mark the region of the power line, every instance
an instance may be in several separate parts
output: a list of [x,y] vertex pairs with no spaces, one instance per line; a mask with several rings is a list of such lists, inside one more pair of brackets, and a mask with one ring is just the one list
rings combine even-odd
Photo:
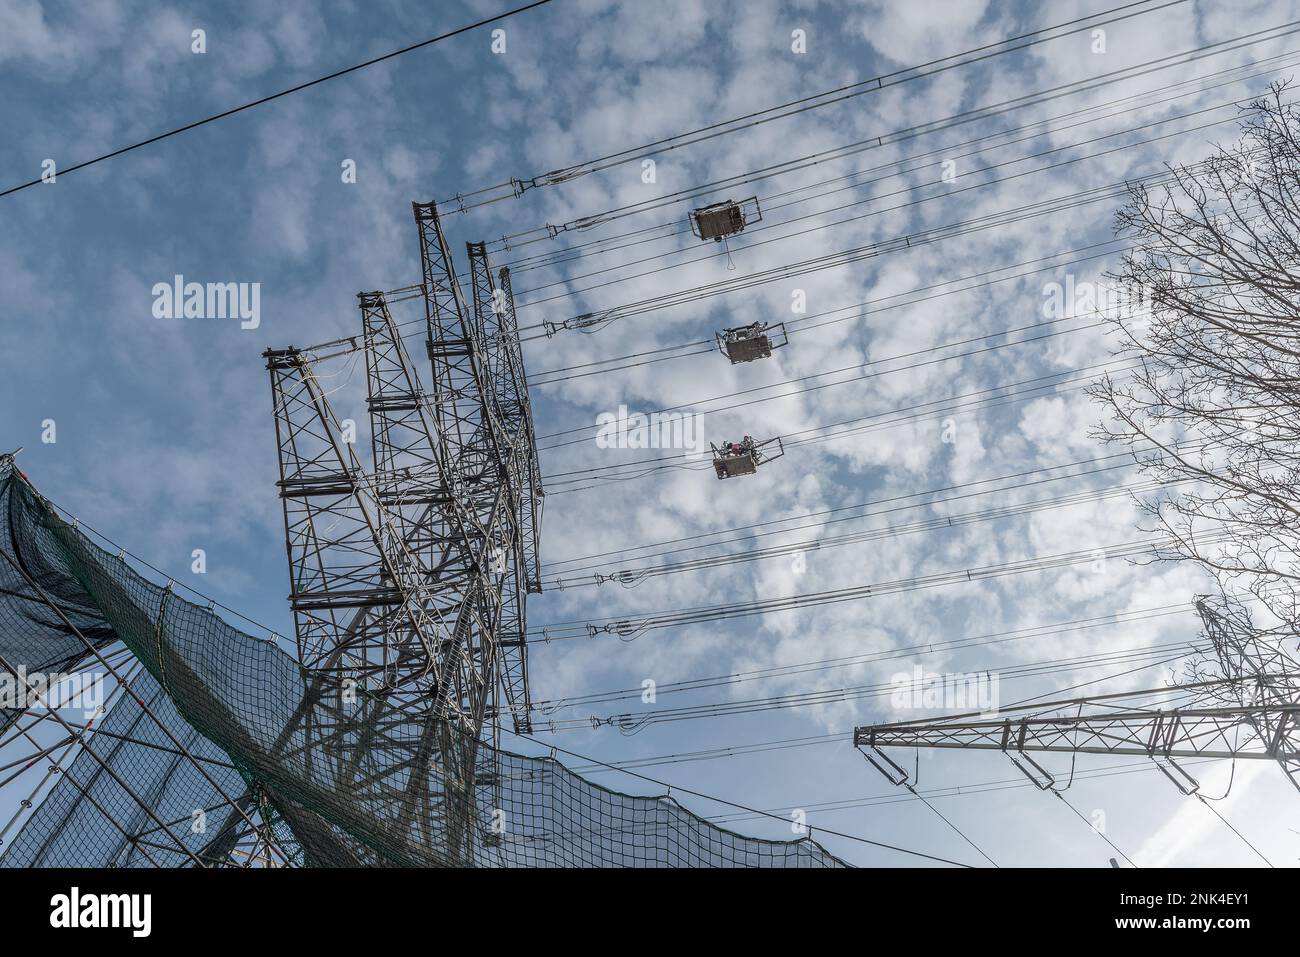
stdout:
[[[324,83],[478,28],[550,3],[552,0],[536,0],[530,3],[385,54],[227,110],[209,116],[130,145],[59,170],[58,175],[63,176],[231,116],[289,95]],[[0,198],[40,184],[42,179],[38,178],[0,191]]]
[[932,803],[919,793],[909,782],[906,786],[908,791],[928,808],[991,864],[995,869],[1000,866],[988,854],[954,823],[940,812]]
[[[985,410],[1008,407],[1038,398],[1059,396],[1089,388],[1098,380],[1094,376],[1071,385],[1049,384],[1015,392],[1008,397],[975,398],[961,404],[947,407],[943,412],[954,413],[976,408]],[[703,471],[712,464],[706,460],[697,464],[681,463],[650,464],[639,471],[609,475],[593,474],[585,485],[576,485],[582,478],[565,479],[562,484],[569,486],[547,491],[552,495],[571,494],[614,483],[634,481],[658,471],[677,469],[689,471]],[[926,412],[917,412],[901,418],[872,423],[786,443],[786,449],[807,445],[827,443],[862,433],[882,431],[929,417]],[[1125,371],[1136,368],[1130,365]],[[601,469],[589,469],[594,473]],[[922,403],[918,408],[931,403]]]
[[[662,415],[675,412],[687,412],[697,415],[731,411],[754,404],[801,395],[837,386],[864,382],[880,377],[918,369],[945,362],[973,357],[1105,326],[1105,319],[1082,325],[1053,331],[893,368],[870,371],[876,366],[906,358],[942,351],[964,343],[948,343],[901,355],[887,356],[808,375],[778,381],[740,391],[713,396],[706,399],[685,402],[655,410],[648,415]],[[822,383],[728,405],[715,409],[699,408],[705,404],[853,371],[861,374],[832,382]],[[1025,331],[1041,329],[1083,317],[1070,316],[986,334],[964,342],[983,341]],[[538,440],[590,431],[593,426],[583,425],[539,436]],[[548,451],[586,442],[589,437],[581,437],[540,447],[538,451]]]
[[[817,313],[800,316],[785,321],[788,334],[793,335],[891,310],[985,288],[1003,282],[1035,275],[1065,266],[1076,265],[1131,249],[1125,244],[1114,249],[1107,248],[1126,241],[1121,239],[1110,239],[1104,241],[947,280]],[[529,377],[529,384],[538,386],[650,364],[656,362],[716,352],[716,342],[711,339],[706,339],[538,372]],[[899,302],[893,300],[989,276],[1008,270],[1049,262],[1047,266]],[[616,365],[608,364],[692,348],[705,347],[682,355]],[[1069,255],[1099,249],[1103,252],[1058,263],[1050,261]],[[946,344],[952,346],[973,343],[1000,334],[991,333]],[[908,358],[942,347],[937,346],[889,358]],[[565,376],[556,374],[584,369],[591,370]],[[847,312],[851,314],[832,319],[826,318]],[[545,438],[566,433],[562,432],[539,436]],[[1021,330],[1013,328],[1003,331],[1007,333]],[[803,329],[803,323],[812,323]]]
[[1235,827],[1207,800],[1202,795],[1196,794],[1197,798],[1206,807],[1235,835],[1271,869],[1275,866]]
[[568,590],[577,587],[598,586],[607,582],[617,582],[630,588],[652,577],[718,568],[744,563],[801,554],[819,553],[844,546],[895,538],[917,533],[947,530],[979,523],[1024,516],[1081,504],[1103,502],[1116,498],[1171,487],[1165,483],[1144,482],[1120,485],[1108,488],[1039,499],[953,515],[943,515],[903,525],[889,525],[844,535],[800,541],[786,544],[698,558],[680,562],[621,569],[607,574],[593,573],[589,579],[569,580],[556,579],[545,583]]
[[[563,285],[564,291],[548,296],[517,300],[517,307],[522,308],[554,301],[626,281],[793,239],[878,216],[910,209],[970,192],[1002,185],[1026,177],[1052,172],[1062,168],[1240,121],[1237,114],[1186,128],[960,187],[950,187],[942,177],[933,181],[904,187],[747,229],[735,242],[735,249],[730,251],[698,250],[694,245],[670,250],[652,257],[643,257],[564,277],[515,292],[521,297]],[[985,165],[977,172],[985,173],[1034,160],[1207,113],[1239,108],[1241,101],[1230,101],[1153,122]],[[909,196],[926,187],[937,187],[942,191],[783,234],[755,240],[755,235],[898,196]],[[583,287],[571,287],[576,281],[679,256],[690,257],[655,269]],[[871,181],[845,189],[876,184]]]
[[[604,726],[615,727],[626,734],[637,732],[652,725],[724,718],[783,710],[828,706],[879,698],[916,689],[915,680],[901,686],[892,680],[864,684],[734,700],[712,701],[635,713],[622,713],[555,719],[546,723],[545,728],[551,733],[592,730]],[[1209,643],[1196,644],[1181,640],[1157,645],[1147,645],[1070,657],[1025,663],[996,669],[1000,681],[1066,674],[1110,664],[1141,662],[1134,670],[1143,670],[1213,649]],[[994,669],[980,668],[977,673],[988,672]]]
[[[677,291],[614,307],[595,315],[583,314],[558,323],[535,323],[522,329],[548,329],[548,331],[521,337],[521,341],[549,338],[562,328],[577,328],[584,333],[590,331],[585,325],[603,326],[614,320],[696,302],[702,299],[748,289],[765,283],[849,264],[877,256],[964,236],[1002,225],[1013,225],[1041,216],[1064,212],[1095,202],[1126,195],[1130,182],[1090,189],[1021,207],[997,211],[967,221],[926,229],[921,232],[829,254],[810,260],[773,267],[752,275]],[[342,355],[350,355],[358,349],[356,336],[346,336],[310,347],[305,351],[316,353],[316,362]],[[421,293],[405,290],[392,290],[403,294],[387,300],[390,305],[418,298]],[[397,328],[425,325],[423,316],[394,323]],[[1173,179],[1170,175],[1163,175],[1139,181],[1154,186]],[[1114,239],[1080,248],[1091,249],[1123,241]],[[419,331],[401,336],[404,340],[422,337],[426,333]],[[337,352],[321,355],[328,348],[337,348]],[[546,384],[533,377],[529,384]],[[584,326],[565,326],[580,321]]]
[[[812,660],[723,675],[706,676],[656,684],[656,696],[703,690],[743,683],[871,664],[897,659],[949,653],[1040,638],[1055,638],[1095,629],[1147,621],[1189,612],[1186,603],[1153,606],[1097,617],[1077,619],[941,641],[930,641],[868,653]],[[637,687],[536,702],[534,707],[539,713],[550,715],[561,709],[640,698],[645,689]]]
[[[938,75],[950,70],[1021,50],[1087,30],[1100,18],[1123,13],[1104,22],[1115,23],[1182,4],[1185,0],[1169,0],[1154,7],[1146,5],[1152,0],[1138,1],[958,53],[734,118],[637,146],[620,150],[564,168],[524,179],[513,178],[508,181],[457,195],[443,202],[454,211],[462,212],[522,195],[526,190],[560,183],[633,160],[648,150],[664,153],[830,105],[915,80]],[[467,204],[463,200],[468,196],[481,196],[492,192],[503,193]]]
[[[994,211],[966,220],[925,229],[889,239],[824,254],[808,259],[767,268],[747,275],[726,279],[570,317],[558,322],[548,320],[521,327],[521,331],[543,329],[520,339],[524,341],[551,337],[561,331],[572,330],[591,334],[617,320],[688,304],[694,305],[706,299],[855,263],[891,253],[907,251],[937,242],[971,235],[1001,226],[1022,224],[1045,215],[1056,215],[1098,202],[1125,198],[1136,186],[1157,187],[1177,181],[1177,173],[1166,168],[1164,172],[1090,188],[1013,208]],[[630,278],[640,278],[675,267],[665,266],[603,284],[612,285]],[[1189,168],[1205,166],[1206,160]]]
[[1095,827],[1067,800],[1061,792],[1053,789],[1052,793],[1077,817],[1118,854],[1133,867],[1137,866],[1104,832]]
[[[737,241],[736,253],[820,233],[831,228],[956,197],[968,192],[1006,184],[1023,177],[1036,175],[1129,149],[1147,145],[1198,131],[1238,122],[1235,116],[1140,141],[965,186],[948,188],[930,195],[907,200],[898,204],[855,214],[833,221],[810,226],[787,234],[745,242]],[[520,308],[547,303],[653,275],[731,255],[731,251],[704,251],[686,259],[582,287],[571,288],[553,295],[519,302]],[[819,217],[895,195],[910,195],[915,191],[909,187],[874,196],[755,229],[756,232]],[[559,285],[569,286],[574,281],[637,266],[654,261],[642,259],[614,265],[552,282],[534,289],[539,290]],[[694,252],[688,247],[666,253],[654,259],[662,260]],[[1018,158],[988,167],[992,169],[1024,161]],[[921,186],[946,186],[941,179]],[[1044,152],[1072,149],[1075,145],[1068,145]]]
[[[917,503],[905,508],[922,507],[986,493],[965,491],[998,482],[1015,482],[1014,489],[1051,481],[1128,467],[1131,463],[1131,453],[1126,450],[1069,462],[1023,470],[917,492],[911,492],[880,499],[823,509],[788,518],[774,519],[617,549],[560,559],[545,563],[547,569],[579,563],[591,563],[586,567],[599,567],[613,563],[613,556],[627,556],[625,560],[634,561],[712,545],[702,545],[634,557],[631,553],[650,548],[662,548],[735,533],[740,537],[749,537],[754,530],[807,519],[820,519],[824,517],[946,493],[962,493],[951,498]],[[1123,458],[1120,464],[1107,466],[1069,476],[1029,481],[1035,477],[1062,470],[1108,462]],[[839,519],[825,521],[807,522],[779,532],[795,531],[805,528],[828,524]],[[862,514],[863,518],[893,512],[894,507]],[[603,563],[596,562],[597,558],[610,560]],[[1183,448],[1193,449],[1198,446],[1188,445]],[[1138,449],[1138,453],[1155,449]]]
[[[1282,24],[1103,74],[927,122],[686,189],[627,206],[587,216],[559,226],[547,225],[507,236],[488,244],[492,249],[511,248],[557,238],[561,232],[589,229],[620,218],[638,215],[716,192],[773,178],[890,145],[1082,93],[1290,35],[1292,24]],[[1174,83],[984,135],[885,164],[770,195],[768,200],[883,169],[890,169],[903,163],[1036,127],[1050,127],[1051,122],[1092,113],[1105,107],[1136,100],[1145,108],[1181,98],[1186,94],[1152,100],[1152,94],[1199,84],[1201,92],[1271,74],[1278,67],[1207,86],[1206,81],[1293,56],[1291,51]],[[668,222],[506,262],[514,273],[607,251],[596,248],[615,241],[672,228],[675,236],[688,230],[677,222]],[[512,244],[512,240],[540,232],[543,236]],[[1129,111],[1119,111],[1082,122],[1089,123]],[[672,236],[659,236],[640,241],[652,242]]]
[[[549,337],[567,328],[589,333],[619,319],[698,302],[704,299],[745,290],[771,282],[847,265],[893,252],[899,252],[950,239],[959,238],[1000,226],[1020,224],[1045,215],[1055,215],[1097,202],[1126,196],[1135,183],[1128,180],[1093,188],[1018,207],[996,211],[969,220],[926,229],[916,233],[762,270],[754,274],[680,290],[617,306],[595,313],[584,313],[559,322],[546,321],[525,326],[521,330],[545,329],[530,336],[521,336],[521,342]],[[356,337],[343,337],[305,349],[316,354],[315,361],[351,354],[358,348]],[[1172,172],[1150,176],[1136,182],[1149,187],[1174,181]],[[393,290],[406,295],[388,299],[390,304],[418,298],[419,292]],[[423,317],[394,323],[397,328],[425,324]],[[403,339],[420,337],[424,332],[402,335]],[[320,355],[323,350],[337,347],[337,352]]]
[[[989,229],[1007,225],[1019,225],[1042,216],[1061,214],[1083,206],[1126,197],[1134,181],[1128,180],[1074,192],[1008,209],[994,211],[966,220],[924,229],[893,238],[824,254],[811,258],[764,269],[748,275],[678,290],[591,313],[577,315],[558,323],[542,322],[521,327],[521,331],[543,330],[521,338],[526,341],[550,337],[562,329],[594,330],[617,320],[687,304],[695,305],[706,299],[754,288],[770,282],[788,279],[848,265],[891,253],[904,251],[954,238],[964,238]],[[1139,181],[1151,186],[1173,181],[1172,174],[1161,174]]]
[[[1102,374],[1130,371],[1138,367],[1138,361],[1124,360],[1127,364],[1102,363],[993,386],[967,393],[916,403],[912,405],[816,426],[781,435],[786,448],[823,443],[867,431],[877,431],[932,416],[937,407],[949,413],[977,407],[995,408],[1003,404],[1014,404],[1045,395],[1054,395],[1086,388]],[[594,476],[604,482],[630,481],[666,469],[702,470],[711,468],[711,461],[697,453],[684,452],[601,466],[594,466],[547,474],[547,494],[566,494],[592,487],[564,488]]]
[[[561,621],[530,629],[527,636],[534,642],[550,642],[608,635],[630,641],[651,630],[754,616],[926,589],[1036,572],[1058,570],[1096,560],[1098,551],[1107,558],[1128,558],[1148,554],[1161,543],[1161,539],[1142,540],[947,571],[912,577],[799,594],[787,597],[672,609],[640,614]],[[1225,541],[1223,533],[1206,537],[1206,545]]]

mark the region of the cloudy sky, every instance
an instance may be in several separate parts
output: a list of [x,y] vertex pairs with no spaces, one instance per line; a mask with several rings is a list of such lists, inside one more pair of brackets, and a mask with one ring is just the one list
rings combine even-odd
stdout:
[[[996,673],[1001,701],[1159,686],[1176,675],[1178,648],[1199,633],[1189,600],[1208,585],[1193,568],[1132,566],[1115,549],[1147,537],[1126,492],[1140,477],[1088,434],[1102,414],[1082,390],[1111,360],[1106,336],[1086,311],[1048,324],[1046,288],[1097,281],[1117,260],[1114,186],[1199,157],[1235,136],[1236,105],[1300,68],[1300,3],[1190,0],[942,72],[901,70],[1116,7],[1118,2],[556,2],[502,23],[503,38],[479,30],[0,199],[0,447],[25,447],[19,464],[51,499],[132,552],[282,635],[292,634],[265,348],[321,342],[358,330],[355,293],[417,283],[420,263],[409,206],[627,151],[627,162],[445,219],[452,247],[495,239],[494,263],[510,264],[521,325],[530,327],[729,281],[744,288],[631,314],[590,333],[524,334],[548,493],[541,541],[548,591],[530,602],[532,697],[558,705],[538,720],[539,740],[783,816],[803,808],[810,824],[980,864],[978,853],[910,794],[893,788],[851,747],[852,726],[920,716],[871,691],[899,672]],[[191,121],[501,11],[498,2],[179,2],[4,0],[0,3],[1,189]],[[1061,802],[1036,791],[1002,755],[907,753],[935,806],[1000,865],[1104,865],[1115,852]],[[1258,864],[1250,848],[1146,763],[1083,757],[1065,799],[1139,865]],[[625,407],[644,412],[684,406],[701,413],[706,440],[784,437],[787,453],[752,476],[724,482],[676,450],[602,449],[595,440],[597,416]],[[671,610],[806,595],[1082,551],[1088,563],[740,618],[576,639],[564,624],[632,620]],[[1232,770],[1222,762],[1190,767],[1221,812],[1280,867],[1300,858],[1292,789],[1271,764]],[[260,323],[155,317],[153,287],[180,274],[188,281],[260,283]],[[898,83],[675,150],[639,146],[886,74]],[[764,362],[732,366],[715,350],[682,347],[754,320],[788,324],[789,345]],[[764,214],[725,250],[685,230],[691,205],[755,196]],[[782,546],[776,556],[596,586],[592,574]],[[686,797],[682,803],[748,833],[788,838],[789,826]],[[795,160],[820,160],[686,202],[652,201]],[[822,833],[823,843],[855,864],[910,864],[909,858]],[[878,243],[881,253],[792,277],[764,271]],[[650,200],[651,210],[549,239],[545,228]],[[365,375],[339,364],[336,405],[356,409]],[[602,770],[597,779],[623,790],[654,794],[655,786]],[[196,548],[208,556],[204,575],[189,572]],[[661,689],[653,704],[640,700],[646,679]]]

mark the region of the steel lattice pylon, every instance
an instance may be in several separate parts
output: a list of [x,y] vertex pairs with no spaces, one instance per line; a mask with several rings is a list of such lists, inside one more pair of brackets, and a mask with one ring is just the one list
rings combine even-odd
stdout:
[[859,727],[854,730],[854,744],[880,772],[895,784],[907,785],[908,773],[884,753],[884,748],[923,748],[1002,751],[1041,789],[1054,785],[1054,777],[1030,756],[1035,753],[1081,753],[1147,756],[1186,793],[1194,793],[1198,785],[1174,760],[1181,758],[1238,758],[1277,761],[1293,785],[1300,791],[1300,670],[1274,636],[1255,632],[1244,612],[1235,617],[1200,597],[1195,604],[1214,647],[1210,679],[1157,688],[1037,703],[999,710],[996,715],[959,715]]
[[[425,388],[383,292],[361,293],[362,335],[305,349],[267,350],[276,422],[288,554],[299,658],[310,668],[385,696],[400,695],[477,732],[487,718],[509,713],[518,732],[531,731],[526,659],[526,592],[541,591],[537,560],[542,488],[522,357],[506,269],[495,286],[483,244],[469,244],[473,302],[466,304],[434,203],[412,204],[420,241],[422,283],[393,293],[395,300],[422,299],[430,374]],[[359,352],[365,355],[373,468],[364,469],[315,371],[316,364]]]

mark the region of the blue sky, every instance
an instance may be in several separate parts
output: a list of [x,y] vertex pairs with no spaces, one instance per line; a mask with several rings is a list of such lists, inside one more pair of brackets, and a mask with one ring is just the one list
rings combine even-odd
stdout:
[[[487,30],[465,35],[0,200],[0,447],[25,446],[20,465],[47,496],[138,555],[283,635],[292,634],[264,348],[321,342],[357,330],[356,292],[417,282],[420,268],[410,204],[546,171],[1097,11],[1107,3],[624,3],[560,0],[504,24],[506,51],[494,54]],[[1243,75],[1300,62],[1300,38],[1288,37],[727,192],[772,203],[762,227],[730,244],[736,271],[687,236],[514,274],[521,324],[553,321],[1153,173],[1165,162],[1194,160],[1234,134],[1227,107],[1267,86]],[[547,498],[542,557],[550,562],[1055,466],[1104,454],[1088,433],[1101,414],[1080,391],[951,413],[943,399],[1106,362],[1106,339],[1095,328],[760,403],[705,417],[709,439],[788,435],[923,403],[937,403],[913,422],[799,446],[752,478],[723,483],[689,468]],[[7,0],[0,7],[0,169],[6,186],[38,176],[47,157],[63,166],[499,11],[488,2],[72,3]],[[1188,567],[1135,568],[1112,558],[1098,571],[1077,567],[684,628],[534,646],[530,662],[536,700],[873,653],[1187,601],[1207,584]],[[1087,32],[675,152],[655,154],[655,183],[644,182],[640,160],[446,220],[452,246],[558,223],[1198,47],[1300,17],[1296,3],[1195,1],[1109,27],[1103,53]],[[822,803],[899,797],[850,747],[852,726],[901,717],[880,699],[654,724],[631,736],[609,727],[555,734],[556,745],[610,761],[663,756],[646,774],[779,813],[806,807],[810,823],[967,860],[975,853],[914,799],[819,812]],[[769,362],[730,367],[716,352],[583,377],[533,390],[539,432],[586,428],[583,441],[543,455],[545,474],[646,457],[596,447],[595,418],[622,405],[643,411],[703,400],[1041,322],[1045,282],[1098,279],[1106,258],[898,308],[846,310],[850,320],[800,333]],[[541,595],[529,604],[533,626],[820,591],[1138,540],[1136,510],[1117,497],[811,553],[801,574],[785,558]],[[1111,201],[619,321],[596,333],[529,341],[525,358],[532,373],[709,338],[720,327],[789,319],[796,288],[814,313],[876,301],[1111,238]],[[886,660],[661,697],[655,708],[867,685],[918,665],[939,671],[990,670],[1192,639],[1198,625],[1188,614],[959,652]],[[1156,772],[1078,781],[1067,797],[1140,864],[1253,863],[1249,850]],[[1058,802],[1025,787],[938,799],[938,806],[1000,863],[1104,865],[1112,852]],[[1284,866],[1300,853],[1284,812],[1293,796],[1276,767],[1240,768],[1223,812]],[[261,283],[261,326],[153,318],[151,287],[178,274],[195,281]],[[769,545],[1107,486],[1134,477],[1115,471],[1034,490],[1014,487],[972,501],[762,540]],[[922,788],[1016,781],[1019,774],[999,755],[921,756]],[[684,205],[496,255],[498,264],[686,216]],[[1052,692],[1126,669],[1114,664],[1001,682],[1002,701]],[[669,757],[707,749],[824,736],[838,740],[703,761]],[[773,195],[874,166],[868,182],[819,199]],[[958,144],[1085,109],[1030,139]],[[908,861],[828,836],[829,848],[860,864]],[[1167,667],[1119,677],[1104,688],[1154,686],[1170,678]],[[981,183],[1120,145],[1128,149],[986,186]],[[635,700],[556,712],[557,719],[647,708]],[[789,836],[780,822],[744,820],[729,825],[758,835]],[[1208,793],[1224,790],[1228,768],[1202,768]],[[989,166],[1106,136],[1051,158]],[[337,401],[342,411],[360,394],[344,372]],[[188,573],[194,548],[207,551],[206,574]],[[604,773],[598,779],[632,792],[648,786]],[[206,30],[207,53],[191,53],[191,31]],[[806,31],[807,53],[791,52],[792,30]],[[56,422],[57,442],[41,442],[44,420]],[[356,161],[356,183],[342,181],[344,161]],[[706,815],[726,809],[685,800]]]

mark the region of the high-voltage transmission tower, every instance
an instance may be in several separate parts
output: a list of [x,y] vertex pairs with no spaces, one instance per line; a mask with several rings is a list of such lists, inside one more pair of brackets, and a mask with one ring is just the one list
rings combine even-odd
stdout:
[[[531,731],[526,649],[526,593],[541,591],[537,544],[543,491],[508,269],[493,275],[483,243],[469,243],[472,302],[465,301],[434,203],[412,204],[419,236],[423,281],[405,289],[359,294],[362,334],[310,347],[266,351],[272,385],[293,608],[299,657],[307,669],[432,711],[477,736],[486,720],[509,714],[517,731]],[[364,353],[372,467],[365,468],[354,446],[355,424],[338,416],[329,397],[338,384],[317,367]],[[412,300],[422,301],[428,374],[420,375],[389,305]]]
[[1193,794],[1199,785],[1175,760],[1186,758],[1227,758],[1277,761],[1293,785],[1300,791],[1300,670],[1274,634],[1256,632],[1243,608],[1232,603],[1218,609],[1205,597],[1195,601],[1215,654],[1195,661],[1188,681],[1167,687],[1029,704],[999,710],[995,715],[966,714],[860,727],[854,730],[854,743],[872,765],[896,785],[909,785],[908,774],[882,749],[919,748],[1002,751],[1040,789],[1052,788],[1056,779],[1031,756],[1046,753],[1136,755],[1149,757],[1184,793]]

